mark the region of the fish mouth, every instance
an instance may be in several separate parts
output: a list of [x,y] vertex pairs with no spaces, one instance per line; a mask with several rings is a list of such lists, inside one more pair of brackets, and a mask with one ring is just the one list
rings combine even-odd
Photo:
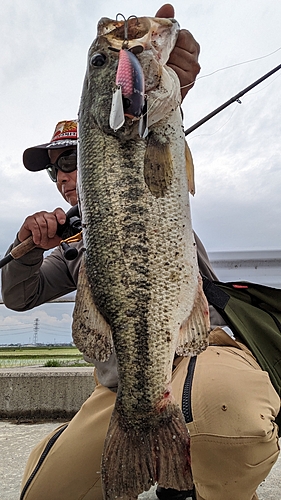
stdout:
[[154,18],[130,16],[128,19],[118,20],[112,20],[107,18],[103,18],[99,21],[97,29],[98,36],[105,36],[112,48],[119,51],[123,48],[139,53],[143,50],[156,49],[158,61],[162,66],[168,61],[170,53],[174,47],[180,27],[178,23],[175,19],[163,18]]
[[[124,40],[133,41],[145,37],[149,31],[150,25],[148,18],[138,18],[134,16],[130,16],[128,19],[118,20],[114,21],[107,18],[103,18],[99,21],[98,28],[98,35],[106,35],[111,34],[115,41],[117,46],[116,48],[121,48]],[[119,43],[121,46],[119,47]]]

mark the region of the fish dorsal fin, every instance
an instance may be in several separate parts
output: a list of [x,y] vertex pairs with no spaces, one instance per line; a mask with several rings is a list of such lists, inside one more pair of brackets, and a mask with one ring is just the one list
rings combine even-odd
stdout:
[[188,181],[188,185],[190,194],[194,195],[195,193],[194,173],[194,167],[192,155],[188,145],[186,141],[185,142],[185,153],[186,165],[186,169]]
[[179,334],[178,343],[176,350],[176,353],[181,356],[191,356],[196,355],[207,348],[208,344],[208,338],[210,330],[209,311],[208,303],[202,288],[202,280],[200,276],[199,277],[197,293],[195,298],[193,308],[189,317],[181,325]]
[[173,162],[169,143],[167,139],[163,137],[161,139],[153,132],[151,132],[147,140],[147,146],[144,161],[144,178],[147,186],[152,194],[157,198],[165,196],[168,189],[171,184],[173,176]]
[[113,344],[111,331],[110,327],[102,315],[98,310],[93,300],[91,291],[86,273],[85,260],[83,256],[79,272],[78,279],[77,292],[75,306],[73,313],[73,323],[72,327],[74,343],[81,352],[90,358],[94,358],[99,361],[103,362],[108,360],[113,350]]

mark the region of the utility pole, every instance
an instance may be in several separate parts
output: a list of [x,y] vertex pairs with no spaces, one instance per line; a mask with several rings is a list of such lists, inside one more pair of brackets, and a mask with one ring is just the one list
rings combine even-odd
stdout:
[[39,318],[36,318],[34,321],[34,326],[33,343],[35,345],[37,345],[38,341],[39,322]]

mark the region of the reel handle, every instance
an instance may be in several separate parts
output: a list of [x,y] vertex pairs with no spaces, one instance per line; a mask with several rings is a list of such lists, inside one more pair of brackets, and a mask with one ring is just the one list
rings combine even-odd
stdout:
[[70,261],[73,260],[77,257],[78,253],[78,250],[74,247],[70,246],[69,244],[65,242],[61,242],[60,245],[62,248],[64,252],[64,258]]

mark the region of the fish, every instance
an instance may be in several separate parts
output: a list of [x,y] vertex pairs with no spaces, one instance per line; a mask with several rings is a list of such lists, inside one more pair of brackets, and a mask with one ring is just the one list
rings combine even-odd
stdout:
[[[79,109],[78,186],[79,209],[81,213],[85,251],[79,274],[76,301],[73,316],[73,336],[77,347],[88,356],[104,363],[113,355],[117,357],[118,385],[116,401],[104,445],[101,467],[104,500],[132,500],[156,483],[165,488],[187,490],[192,488],[189,435],[181,409],[174,399],[171,388],[172,367],[175,355],[192,356],[201,353],[208,346],[209,322],[208,304],[202,289],[190,213],[189,190],[193,191],[193,169],[192,158],[185,139],[180,108],[181,102],[179,78],[167,63],[179,32],[177,20],[131,16],[128,20],[100,19],[97,28],[97,35],[90,48]],[[131,90],[122,89],[125,77],[120,78],[122,64],[133,82]],[[135,80],[144,82],[144,87],[134,84]],[[130,56],[121,52],[130,50]]]

